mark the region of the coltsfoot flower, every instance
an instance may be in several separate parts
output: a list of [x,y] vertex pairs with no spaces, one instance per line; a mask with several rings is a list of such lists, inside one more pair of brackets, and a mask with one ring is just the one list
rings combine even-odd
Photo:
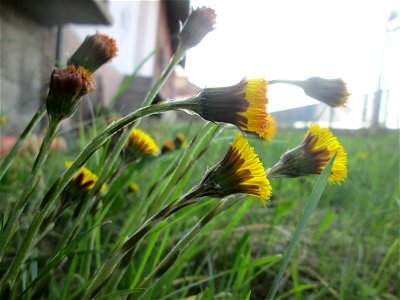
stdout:
[[[88,169],[85,167],[81,167],[74,175],[71,181],[74,185],[77,190],[82,191],[88,191],[92,189],[95,185],[98,179],[97,175],[93,173]],[[72,161],[66,161],[65,163],[65,167],[68,168],[72,165]],[[100,191],[100,192],[104,192],[106,188],[106,184],[102,184]]]
[[216,15],[214,10],[203,6],[192,11],[184,25],[179,35],[180,47],[185,51],[199,44],[206,35],[213,30],[216,22]]
[[193,111],[200,115],[203,119],[215,122],[220,122],[232,124],[244,131],[249,131],[258,133],[261,137],[265,135],[267,131],[267,112],[266,107],[268,100],[266,95],[267,89],[267,81],[262,77],[257,79],[244,79],[239,83],[233,86],[213,88],[206,88],[193,97],[182,101],[182,108]]
[[222,198],[237,193],[243,193],[257,197],[264,206],[271,195],[272,189],[263,166],[257,155],[254,151],[254,148],[250,146],[247,140],[241,134],[237,134],[232,144],[228,150],[224,158],[216,165],[209,170],[202,181],[199,186],[204,189],[207,196]]
[[101,66],[109,61],[116,56],[118,51],[115,40],[107,35],[98,33],[87,36],[81,45],[74,53],[69,59],[67,63],[70,65],[81,66],[90,71],[90,72],[94,72]]
[[123,158],[128,162],[134,161],[142,157],[149,155],[153,155],[157,153],[159,149],[156,143],[152,137],[140,130],[135,128],[131,132],[129,136],[128,141],[124,149],[123,154]]
[[274,117],[270,114],[268,114],[267,119],[268,124],[266,132],[264,136],[262,137],[266,140],[269,141],[275,136],[276,132],[276,121]]
[[129,190],[133,193],[135,193],[139,191],[139,186],[134,182],[133,182],[129,184]]
[[330,159],[337,153],[336,157],[331,170],[331,173],[328,178],[328,183],[335,183],[339,184],[345,180],[347,176],[347,156],[345,150],[338,140],[328,128],[321,128],[318,124],[314,123],[310,127],[305,136],[301,144],[295,148],[288,151],[282,155],[278,163],[268,170],[268,178],[283,177],[297,177],[315,174],[320,174]]
[[51,76],[50,87],[46,102],[46,106],[49,116],[59,120],[65,119],[73,114],[76,110],[83,96],[94,90],[95,82],[91,73],[82,67],[76,67],[73,65],[69,65],[65,68],[59,69],[60,68],[55,68]]

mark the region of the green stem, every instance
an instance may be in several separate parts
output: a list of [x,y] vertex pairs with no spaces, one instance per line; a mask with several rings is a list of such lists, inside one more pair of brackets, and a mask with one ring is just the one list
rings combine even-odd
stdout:
[[[121,152],[127,141],[131,130],[136,127],[140,124],[140,120],[139,120],[133,124],[122,134],[117,143],[108,157],[103,167],[98,180],[94,189],[95,190],[101,187],[101,186],[109,175],[119,157]],[[184,54],[182,51],[178,49],[175,54],[172,58],[169,65],[163,72],[160,77],[155,83],[151,90],[147,94],[142,104],[142,107],[145,107],[149,106],[160,90],[162,86],[168,78],[182,58]],[[171,111],[175,107],[176,103],[170,106]],[[164,105],[168,105],[165,102]]]
[[[179,62],[183,56],[183,52],[177,51],[166,70],[162,74],[160,78],[148,94],[143,102],[143,106],[147,106],[139,109],[114,123],[110,125],[91,141],[79,155],[71,166],[51,188],[44,198],[44,202],[54,202],[62,190],[72,177],[74,171],[82,165],[91,155],[95,151],[104,144],[109,137],[124,127],[145,116],[173,109],[174,104],[168,103],[161,103],[157,105],[148,106],[154,98],[163,84]],[[124,134],[120,137],[117,144],[113,149],[103,167],[98,180],[95,186],[87,196],[83,206],[73,223],[65,230],[56,248],[56,252],[65,246],[75,232],[79,232],[78,227],[83,226],[84,218],[90,208],[93,201],[95,201],[93,195],[107,179],[107,175],[118,158],[121,151],[129,135],[129,130],[126,130]],[[138,122],[133,124],[137,126]],[[42,206],[47,204],[42,203]]]
[[26,183],[21,197],[19,201],[15,203],[12,209],[9,217],[6,224],[3,237],[3,242],[0,249],[0,260],[2,256],[16,230],[16,226],[20,217],[22,213],[29,201],[31,195],[36,184],[38,180],[38,175],[42,168],[48,156],[50,149],[51,144],[57,133],[60,124],[60,120],[49,119],[49,127],[43,141],[40,149],[33,166],[30,174]]
[[30,133],[32,130],[46,113],[46,108],[45,104],[42,104],[34,115],[31,120],[28,124],[15,143],[10,151],[1,163],[0,168],[0,180],[1,180],[13,161],[17,153],[25,139]]
[[303,81],[295,80],[278,79],[274,80],[268,80],[268,83],[269,85],[279,83],[284,84],[288,84],[295,85],[301,87],[302,87]]
[[333,163],[336,157],[336,153],[330,160],[320,176],[316,185],[314,189],[310,195],[302,215],[297,226],[296,227],[287,249],[278,273],[275,278],[272,286],[267,295],[266,299],[270,300],[274,299],[278,290],[283,276],[286,269],[300,237],[307,223],[315,209],[324,190],[327,183],[328,177],[330,174]]
[[81,300],[89,299],[99,292],[104,285],[111,279],[118,264],[124,257],[124,256],[133,251],[142,238],[146,236],[157,224],[166,219],[174,213],[187,206],[196,202],[191,200],[204,196],[201,187],[186,194],[176,201],[166,206],[150,218],[132,235],[120,246],[116,249],[114,251],[109,259],[104,263],[97,273],[92,279],[83,294]]
[[156,113],[166,111],[171,109],[171,103],[160,103],[160,104],[142,108],[135,111],[124,118],[110,125],[92,140],[89,143],[72,164],[52,186],[45,196],[40,206],[40,211],[36,214],[25,235],[21,245],[18,250],[11,264],[0,285],[0,293],[6,286],[8,284],[12,287],[16,279],[20,269],[26,258],[34,239],[39,231],[40,226],[52,205],[65,187],[72,178],[77,169],[85,163],[94,152],[106,142],[108,138],[125,126],[133,122],[142,117]]
[[[167,255],[159,264],[136,288],[146,289],[150,282],[152,287],[157,283],[160,278],[174,263],[195,238],[201,231],[204,227],[217,217],[221,213],[229,208],[237,202],[237,198],[233,200],[228,198],[220,200],[218,204],[210,211],[188,231],[185,235],[173,248]],[[136,294],[132,294],[128,299],[135,299],[135,297],[140,296],[140,293]],[[227,202],[231,201],[231,203]]]

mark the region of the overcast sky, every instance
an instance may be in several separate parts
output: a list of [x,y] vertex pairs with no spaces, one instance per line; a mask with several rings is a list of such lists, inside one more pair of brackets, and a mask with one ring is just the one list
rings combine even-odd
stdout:
[[[251,77],[264,76],[269,80],[281,78],[290,79],[305,79],[312,76],[319,76],[329,78],[344,78],[353,96],[350,109],[358,109],[363,100],[363,95],[376,91],[381,66],[386,27],[390,11],[396,9],[400,12],[400,1],[371,0],[367,1],[343,0],[307,0],[295,1],[283,0],[279,1],[265,0],[230,1],[222,0],[192,0],[191,5],[195,7],[203,5],[212,7],[217,12],[217,25],[215,30],[210,34],[196,47],[190,50],[187,56],[186,70],[190,80],[201,87],[228,85],[235,84],[245,76]],[[400,30],[388,34],[385,53],[383,89],[400,89]],[[274,86],[269,89],[270,103],[268,110],[272,111],[309,104],[316,103],[297,89],[284,86]]]

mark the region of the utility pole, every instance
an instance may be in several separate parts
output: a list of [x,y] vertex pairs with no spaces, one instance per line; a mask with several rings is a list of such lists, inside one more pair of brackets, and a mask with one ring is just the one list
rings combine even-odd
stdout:
[[381,124],[379,119],[382,99],[382,77],[384,70],[385,53],[388,33],[396,31],[399,27],[392,29],[389,28],[389,24],[399,16],[397,12],[398,11],[392,11],[387,21],[386,30],[385,32],[383,48],[381,62],[381,67],[379,76],[377,89],[374,96],[373,110],[371,127],[377,129],[375,128],[379,128]]

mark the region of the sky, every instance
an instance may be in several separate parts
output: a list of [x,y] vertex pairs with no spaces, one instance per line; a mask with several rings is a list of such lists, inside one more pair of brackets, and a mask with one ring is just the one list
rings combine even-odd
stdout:
[[[387,20],[391,11],[396,9],[400,14],[400,1],[396,0],[391,1],[375,0],[366,1],[346,0],[303,0],[299,1],[289,0],[274,1],[266,0],[229,1],[225,0],[192,0],[190,4],[194,7],[205,5],[213,8],[217,14],[217,27],[197,46],[187,52],[186,70],[189,80],[200,87],[232,85],[238,82],[245,76],[249,78],[264,76],[267,80],[278,79],[306,79],[313,76],[329,78],[343,78],[347,83],[352,96],[348,110],[356,111],[361,109],[365,94],[374,92],[377,88],[379,73],[383,72],[382,88],[392,90],[391,97],[395,96],[400,97],[400,30],[386,34],[386,46],[384,48]],[[269,110],[274,111],[317,103],[297,88],[284,85],[269,86],[268,94],[270,99]],[[399,112],[399,101],[390,101],[391,120],[396,123],[396,116]],[[384,59],[382,64],[383,51]]]

